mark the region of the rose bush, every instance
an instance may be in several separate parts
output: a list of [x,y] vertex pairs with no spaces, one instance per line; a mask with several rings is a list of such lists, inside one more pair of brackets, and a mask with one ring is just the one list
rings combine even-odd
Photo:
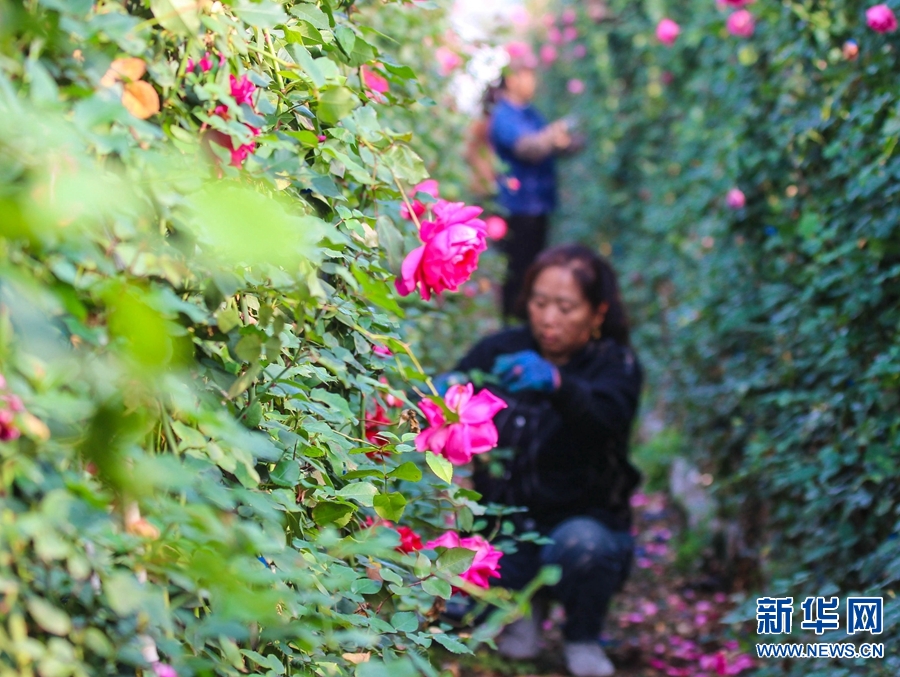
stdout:
[[[39,2],[0,4],[0,167],[6,185],[0,200],[0,397],[0,509],[6,517],[0,525],[0,672],[15,674],[333,674],[433,674],[426,651],[434,643],[465,651],[449,634],[429,632],[439,598],[451,596],[452,568],[417,553],[416,535],[439,536],[453,521],[466,530],[476,528],[477,494],[453,485],[450,465],[430,465],[414,448],[419,423],[405,392],[426,383],[415,324],[427,324],[415,303],[400,305],[391,284],[416,234],[398,217],[403,193],[429,176],[424,164],[436,155],[423,124],[455,126],[454,116],[414,116],[421,94],[437,96],[436,82],[402,64],[419,63],[427,73],[441,69],[420,39],[414,55],[389,53],[387,35],[444,36],[442,11],[394,3],[348,7],[335,2]],[[375,517],[402,525],[395,529],[366,529]],[[408,411],[377,414],[392,398]]]
[[[878,636],[889,654],[883,661],[799,661],[758,665],[757,675],[889,676],[900,670],[896,625],[886,622],[900,611],[898,515],[900,492],[892,471],[900,358],[897,347],[900,205],[896,202],[898,109],[896,33],[879,33],[868,26],[867,3],[843,0],[821,4],[755,2],[746,6],[757,21],[752,40],[731,39],[725,23],[738,2],[656,6],[609,0],[605,19],[582,32],[590,54],[583,62],[557,61],[544,73],[538,99],[549,117],[575,114],[583,120],[590,150],[560,165],[560,207],[555,238],[580,239],[613,258],[633,320],[635,344],[649,382],[642,408],[652,423],[680,433],[686,443],[671,453],[688,456],[708,478],[725,532],[696,529],[694,535],[717,580],[748,600],[729,620],[750,622],[735,629],[751,655],[756,597],[867,594],[885,598],[885,633]],[[661,49],[653,33],[664,12],[683,29],[672,48]],[[587,93],[577,98],[566,94],[570,78],[583,79]],[[745,194],[740,208],[726,196],[736,186]],[[791,642],[812,640],[795,626]],[[557,15],[571,3],[553,4]]]

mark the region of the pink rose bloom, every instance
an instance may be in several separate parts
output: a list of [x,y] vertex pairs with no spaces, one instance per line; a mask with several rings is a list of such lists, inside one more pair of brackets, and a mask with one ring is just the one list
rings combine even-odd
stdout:
[[152,668],[156,676],[157,677],[178,677],[177,673],[171,665],[159,662],[154,662]]
[[0,397],[0,400],[13,412],[20,412],[24,411],[24,405],[20,397],[16,395],[11,394]]
[[[427,179],[413,187],[412,194],[425,193],[435,198],[438,198],[439,188],[439,182],[433,179]],[[426,206],[419,200],[413,199],[412,204],[413,212],[417,217],[421,217],[426,211]],[[408,220],[413,219],[405,202],[400,209],[401,217]]]
[[12,441],[20,437],[21,433],[14,423],[14,416],[12,412],[8,410],[0,410],[0,442]]
[[523,7],[519,6],[514,8],[510,14],[510,20],[512,24],[518,27],[526,27],[530,22],[530,13]]
[[749,38],[753,35],[755,28],[755,21],[752,14],[748,10],[742,9],[734,12],[728,17],[726,24],[728,32],[737,37]]
[[737,210],[743,208],[747,202],[744,193],[738,188],[731,188],[726,195],[726,204],[730,209]]
[[547,34],[547,38],[550,43],[557,45],[562,43],[563,39],[562,34],[556,26],[552,26],[548,28]]
[[[255,150],[257,145],[255,141],[237,146],[235,146],[231,136],[215,130],[210,130],[208,133],[211,141],[229,150],[231,159],[230,165],[240,169],[244,162]],[[254,137],[260,135],[260,130],[249,125],[246,125]]]
[[477,267],[480,253],[486,249],[486,223],[477,217],[483,210],[478,207],[467,206],[463,203],[452,203],[440,201],[433,206],[435,220],[421,223],[420,236],[424,244],[408,254],[401,267],[401,277],[394,283],[400,296],[407,296],[418,286],[423,300],[429,300],[432,294],[439,294],[445,290],[456,291],[471,275]]
[[515,177],[509,177],[506,181],[507,186],[510,190],[514,192],[518,191],[521,187],[521,183],[519,179]]
[[252,106],[252,98],[255,91],[256,87],[245,75],[239,79],[231,73],[230,80],[231,95],[239,105],[244,104]]
[[506,236],[508,229],[507,223],[501,216],[492,215],[485,219],[487,237],[493,240],[500,240]]
[[567,8],[562,12],[561,17],[562,22],[566,24],[574,24],[577,18],[577,15],[575,10],[571,8]]
[[543,63],[548,66],[555,62],[558,57],[557,49],[554,45],[547,43],[540,48],[540,57]]
[[656,30],[657,39],[665,45],[670,46],[674,44],[680,33],[680,26],[674,21],[665,17],[658,24]]
[[489,578],[500,578],[499,570],[500,568],[499,561],[502,556],[501,552],[495,548],[481,536],[477,535],[461,539],[456,532],[448,531],[437,539],[427,542],[424,547],[428,549],[433,549],[438,547],[453,548],[466,548],[475,552],[475,556],[469,569],[461,574],[460,577],[475,586],[487,589],[489,585]]
[[186,71],[193,71],[198,64],[202,73],[208,72],[212,69],[213,65],[209,52],[206,52],[197,65],[192,59],[189,58],[186,64]]
[[381,357],[392,357],[393,355],[392,351],[388,348],[382,344],[375,344],[373,347],[373,353]]
[[738,8],[751,4],[755,1],[753,0],[717,0],[717,3],[723,6]]
[[445,46],[440,46],[435,51],[435,56],[439,65],[439,71],[442,76],[446,77],[462,64],[462,58],[456,52]]
[[366,66],[361,66],[361,75],[364,86],[370,90],[380,95],[386,93],[389,89],[389,84],[386,78],[378,74]]
[[866,10],[866,15],[867,25],[873,30],[879,33],[893,32],[897,30],[898,24],[896,17],[892,10],[886,4],[879,4],[871,7]]
[[578,33],[577,29],[573,26],[566,26],[563,30],[562,35],[563,41],[567,43],[576,40],[578,37]]
[[582,44],[576,44],[572,50],[572,54],[575,59],[580,59],[585,56],[587,51],[585,46]]
[[437,454],[442,455],[454,465],[460,465],[471,461],[473,455],[487,452],[496,447],[498,440],[498,433],[492,419],[499,411],[507,406],[504,401],[487,390],[483,390],[474,396],[474,386],[470,383],[465,385],[451,385],[443,399],[448,409],[457,415],[459,422],[447,422],[442,408],[429,399],[422,400],[420,407],[430,427],[420,433],[415,442],[417,450],[422,451],[429,450]]
[[400,545],[395,549],[402,553],[406,554],[420,550],[423,548],[421,537],[411,529],[405,526],[400,526],[395,528],[400,536]]
[[585,86],[582,80],[575,78],[568,80],[567,86],[567,90],[572,94],[578,95],[584,92]]

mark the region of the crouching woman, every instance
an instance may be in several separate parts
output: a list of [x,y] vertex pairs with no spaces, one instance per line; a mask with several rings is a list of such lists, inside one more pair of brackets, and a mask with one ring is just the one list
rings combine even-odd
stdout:
[[[503,578],[496,584],[520,590],[546,565],[560,566],[562,579],[548,592],[565,607],[565,659],[570,672],[577,677],[599,677],[613,674],[613,667],[599,644],[599,636],[612,597],[627,577],[633,552],[629,499],[640,478],[628,459],[629,434],[638,408],[643,373],[629,342],[629,330],[614,271],[607,262],[582,245],[564,245],[542,252],[527,273],[521,299],[527,311],[528,326],[506,330],[482,340],[456,366],[458,373],[478,370],[492,374],[496,384],[489,387],[509,405],[496,416],[500,447],[512,451],[504,460],[478,458],[474,474],[475,487],[486,501],[528,509],[513,516],[517,532],[536,531],[550,538],[550,544],[519,543],[516,553],[503,556]],[[538,652],[541,620],[536,613],[505,628],[498,640],[499,651],[510,658],[531,658]]]

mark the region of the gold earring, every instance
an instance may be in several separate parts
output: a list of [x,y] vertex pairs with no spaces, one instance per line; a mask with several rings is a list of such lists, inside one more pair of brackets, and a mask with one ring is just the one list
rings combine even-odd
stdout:
[[602,331],[601,327],[595,327],[592,331],[591,335],[594,340],[600,339],[602,335]]

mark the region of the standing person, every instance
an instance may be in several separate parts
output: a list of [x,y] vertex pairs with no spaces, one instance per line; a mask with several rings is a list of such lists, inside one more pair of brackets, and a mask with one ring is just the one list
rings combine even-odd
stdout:
[[536,72],[537,60],[527,45],[512,42],[507,48],[511,58],[501,77],[497,102],[491,113],[489,133],[490,144],[508,169],[498,177],[498,202],[506,211],[509,234],[501,244],[508,261],[507,275],[502,290],[502,307],[504,318],[515,315],[515,302],[527,269],[537,255],[546,245],[550,213],[555,209],[557,185],[554,162],[554,156],[575,149],[565,119],[549,124],[532,104],[537,84]]
[[[520,541],[516,552],[503,557],[502,577],[496,584],[522,590],[545,564],[560,565],[563,575],[549,593],[565,607],[564,648],[568,670],[576,677],[606,677],[614,671],[598,640],[613,594],[621,588],[628,574],[634,546],[629,499],[641,476],[628,460],[629,438],[641,391],[642,371],[630,346],[628,324],[612,266],[584,246],[567,244],[541,253],[525,277],[521,300],[527,310],[528,324],[487,337],[474,346],[455,368],[458,373],[478,370],[491,373],[500,384],[489,388],[509,405],[495,416],[500,448],[512,449],[512,456],[500,464],[476,460],[473,482],[487,502],[527,508],[512,519],[517,533],[536,531],[553,541],[545,546]],[[539,650],[541,620],[535,608],[531,618],[522,619],[506,627],[496,643],[502,654],[513,659],[535,658]],[[453,372],[437,378],[439,389],[463,376]]]

